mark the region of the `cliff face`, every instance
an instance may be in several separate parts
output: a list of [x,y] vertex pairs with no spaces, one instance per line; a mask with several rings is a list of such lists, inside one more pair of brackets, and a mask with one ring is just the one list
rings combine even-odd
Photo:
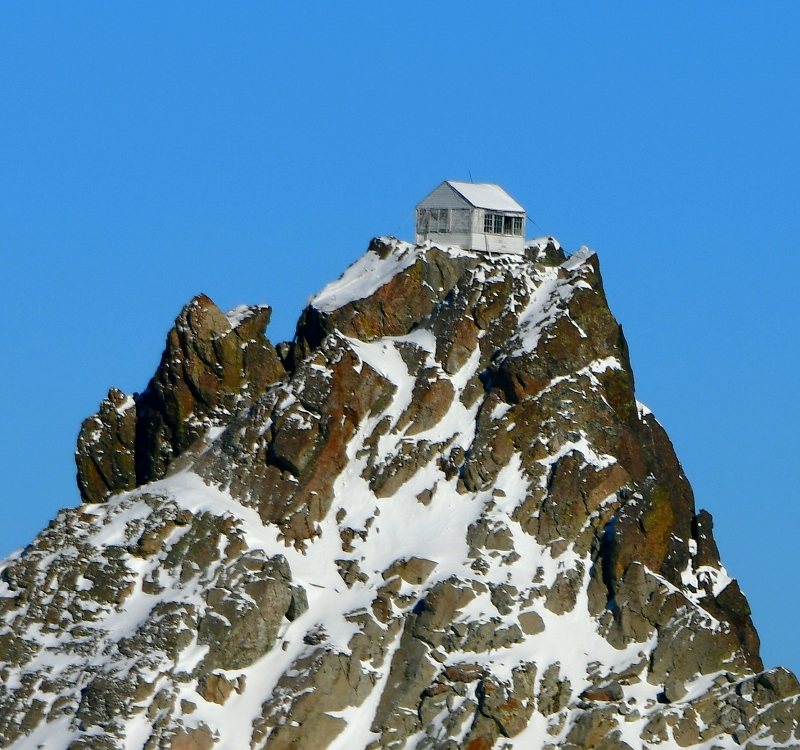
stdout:
[[605,301],[596,255],[584,248],[567,259],[554,239],[531,243],[525,257],[477,253],[377,239],[357,263],[313,300],[299,321],[294,342],[273,347],[264,336],[269,308],[239,308],[224,315],[206,296],[193,299],[177,320],[156,374],[142,395],[128,396],[112,389],[97,414],[83,422],[76,455],[83,506],[62,511],[28,548],[3,562],[0,586],[0,747],[185,750],[197,748],[486,750],[493,748],[789,747],[800,738],[800,685],[783,668],[763,672],[747,601],[720,563],[709,514],[695,510],[692,492],[665,432],[636,396],[625,340]]

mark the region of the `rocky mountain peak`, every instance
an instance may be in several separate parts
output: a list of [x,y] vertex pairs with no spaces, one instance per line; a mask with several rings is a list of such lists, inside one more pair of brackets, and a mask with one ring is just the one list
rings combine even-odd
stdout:
[[3,562],[0,577],[0,747],[184,750],[197,748],[482,750],[508,748],[787,747],[799,737],[798,681],[786,669],[764,671],[747,600],[720,562],[709,513],[695,509],[692,491],[667,436],[650,411],[636,400],[627,344],[604,296],[597,255],[585,248],[568,257],[552,237],[530,242],[523,255],[484,253],[378,237],[355,264],[308,303],[292,341],[273,346],[265,336],[270,308],[241,306],[225,314],[202,294],[187,304],[170,332],[160,365],[144,392],[128,396],[114,389],[81,428],[76,456],[83,505],[62,511],[28,548]]

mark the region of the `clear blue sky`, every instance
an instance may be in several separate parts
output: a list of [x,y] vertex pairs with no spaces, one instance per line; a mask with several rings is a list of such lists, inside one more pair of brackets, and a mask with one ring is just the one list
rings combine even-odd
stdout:
[[374,234],[411,235],[413,205],[444,178],[499,182],[526,207],[543,234],[554,234],[570,252],[585,243],[599,252],[609,298],[629,340],[639,396],[665,424],[694,486],[699,506],[712,511],[723,559],[750,599],[766,663],[800,670],[800,600],[798,436],[798,243],[800,224],[800,3],[421,3],[69,3],[3,4],[0,19],[0,335],[4,375],[0,443],[0,555],[26,543],[61,507],[77,503],[72,456],[77,430],[113,384],[128,392],[143,390],[158,361],[166,333],[183,304],[202,290],[222,307],[265,302],[274,306],[272,340],[289,339],[304,301],[361,254]]

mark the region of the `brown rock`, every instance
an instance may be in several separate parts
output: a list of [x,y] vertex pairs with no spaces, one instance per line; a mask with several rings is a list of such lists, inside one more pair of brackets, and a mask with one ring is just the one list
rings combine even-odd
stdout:
[[286,374],[274,348],[263,335],[272,310],[265,306],[250,308],[248,316],[235,328],[218,307],[206,295],[198,295],[184,308],[167,338],[167,345],[156,373],[145,392],[137,400],[138,419],[136,442],[137,481],[141,483],[160,478],[173,458],[185,452],[210,425],[226,421],[234,411],[253,402],[271,384],[281,379]]
[[559,712],[567,705],[571,697],[571,685],[568,679],[559,680],[560,664],[556,662],[548,667],[542,676],[537,697],[537,708],[543,715],[548,716]]
[[420,585],[425,582],[436,567],[438,563],[434,561],[416,557],[407,558],[403,558],[394,562],[382,575],[383,579],[387,580],[395,575],[399,576],[402,580],[413,585]]
[[369,580],[367,575],[361,572],[359,564],[357,560],[347,560],[341,559],[335,561],[340,576],[349,589],[357,582],[365,583]]
[[[721,618],[731,624],[744,651],[749,667],[755,671],[762,671],[763,663],[760,657],[760,640],[750,616],[751,612],[749,605],[737,582],[734,580],[717,596],[714,602],[720,609],[716,611],[709,607],[714,615],[721,610]],[[708,600],[704,600],[704,604],[712,604]]]
[[[255,553],[251,556],[244,555],[228,568],[227,575],[220,581],[223,585],[212,591],[219,592],[219,597],[208,597],[210,607],[197,626],[199,644],[208,644],[210,648],[201,665],[202,671],[209,672],[214,669],[244,669],[274,647],[280,625],[292,602],[291,574],[284,558],[279,555],[262,560]],[[229,588],[223,588],[227,578]]]
[[454,395],[454,389],[450,380],[438,377],[435,369],[422,370],[415,384],[410,405],[399,419],[395,430],[400,431],[407,426],[406,435],[411,436],[427,431],[436,425],[446,414],[452,403]]
[[473,664],[458,664],[445,668],[444,673],[448,680],[455,682],[472,682],[478,679],[485,674],[485,670],[481,666]]
[[416,711],[422,691],[431,683],[436,671],[434,664],[429,657],[429,645],[414,637],[407,626],[398,649],[393,657],[387,683],[376,711],[372,726],[373,732],[392,733],[404,729],[404,714]]
[[181,728],[176,731],[172,739],[166,747],[166,750],[210,750],[216,742],[216,740],[208,727],[202,724],[198,728]]
[[114,492],[131,490],[136,487],[135,443],[137,423],[135,400],[113,387],[101,404],[99,412],[84,421],[79,435],[75,458],[77,466],[77,481],[83,502],[92,503],[102,502]]
[[[435,304],[444,299],[467,269],[477,264],[477,258],[466,256],[455,258],[435,248],[430,250],[412,266],[397,274],[368,298],[350,302],[327,314],[310,307],[304,311],[297,328],[297,357],[303,358],[319,346],[327,335],[337,330],[346,335],[368,341],[381,336],[403,336],[433,310]],[[367,251],[384,258],[395,249],[382,238],[375,238]]]
[[614,681],[590,687],[581,694],[581,697],[589,701],[619,701],[623,699],[624,695],[622,687],[619,682]]
[[281,415],[275,426],[271,446],[273,455],[279,467],[285,468],[295,476],[299,476],[314,458],[322,442],[320,433],[319,416],[305,409],[299,404],[295,404],[286,412]]
[[458,318],[446,335],[437,336],[437,358],[442,364],[443,369],[450,375],[454,374],[462,368],[478,345],[478,327],[469,315]]
[[603,707],[587,711],[579,715],[568,735],[567,740],[572,746],[583,748],[598,748],[602,740],[617,727],[618,723],[616,707]]
[[224,675],[217,673],[211,673],[202,677],[198,683],[197,692],[205,701],[223,705],[235,688],[235,684],[227,679]]
[[514,737],[524,730],[534,710],[533,684],[536,674],[536,667],[532,664],[523,664],[513,670],[512,677],[512,685],[501,684],[489,677],[485,677],[478,686],[479,710],[483,715],[494,720],[504,737]]
[[526,635],[535,635],[544,631],[545,627],[544,623],[540,615],[534,611],[530,611],[519,614],[519,623],[522,630]]
[[[299,748],[325,749],[346,726],[345,720],[329,715],[351,706],[360,706],[374,688],[374,675],[363,669],[358,657],[326,651],[320,647],[297,661],[281,677],[271,697],[262,707],[262,714],[254,723],[254,742],[264,738],[269,731],[269,750],[295,750]],[[371,643],[377,655],[383,648],[382,642],[386,635],[381,628],[365,626],[365,632],[371,633],[364,640]],[[391,629],[391,635],[396,634],[396,629]]]
[[236,328],[208,297],[199,294],[184,308],[167,338],[167,345],[156,373],[145,391],[133,400],[115,389],[111,390],[97,414],[85,421],[79,438],[76,456],[79,489],[85,502],[100,502],[110,494],[162,477],[172,460],[186,452],[210,426],[226,422],[235,410],[251,404],[271,384],[282,378],[285,372],[275,350],[263,334],[270,317],[270,309],[265,306],[250,308]]
[[560,615],[572,611],[575,606],[580,588],[583,582],[584,574],[582,563],[578,563],[578,568],[559,572],[553,585],[547,592],[544,606],[553,613]]

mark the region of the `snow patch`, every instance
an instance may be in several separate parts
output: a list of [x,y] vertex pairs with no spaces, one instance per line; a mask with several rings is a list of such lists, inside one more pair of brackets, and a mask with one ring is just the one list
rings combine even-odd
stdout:
[[311,299],[309,304],[322,312],[331,312],[351,302],[366,298],[370,296],[393,277],[413,265],[420,256],[420,247],[390,237],[392,249],[385,258],[381,258],[375,251],[367,252],[347,269],[340,279],[327,285],[322,291]]

